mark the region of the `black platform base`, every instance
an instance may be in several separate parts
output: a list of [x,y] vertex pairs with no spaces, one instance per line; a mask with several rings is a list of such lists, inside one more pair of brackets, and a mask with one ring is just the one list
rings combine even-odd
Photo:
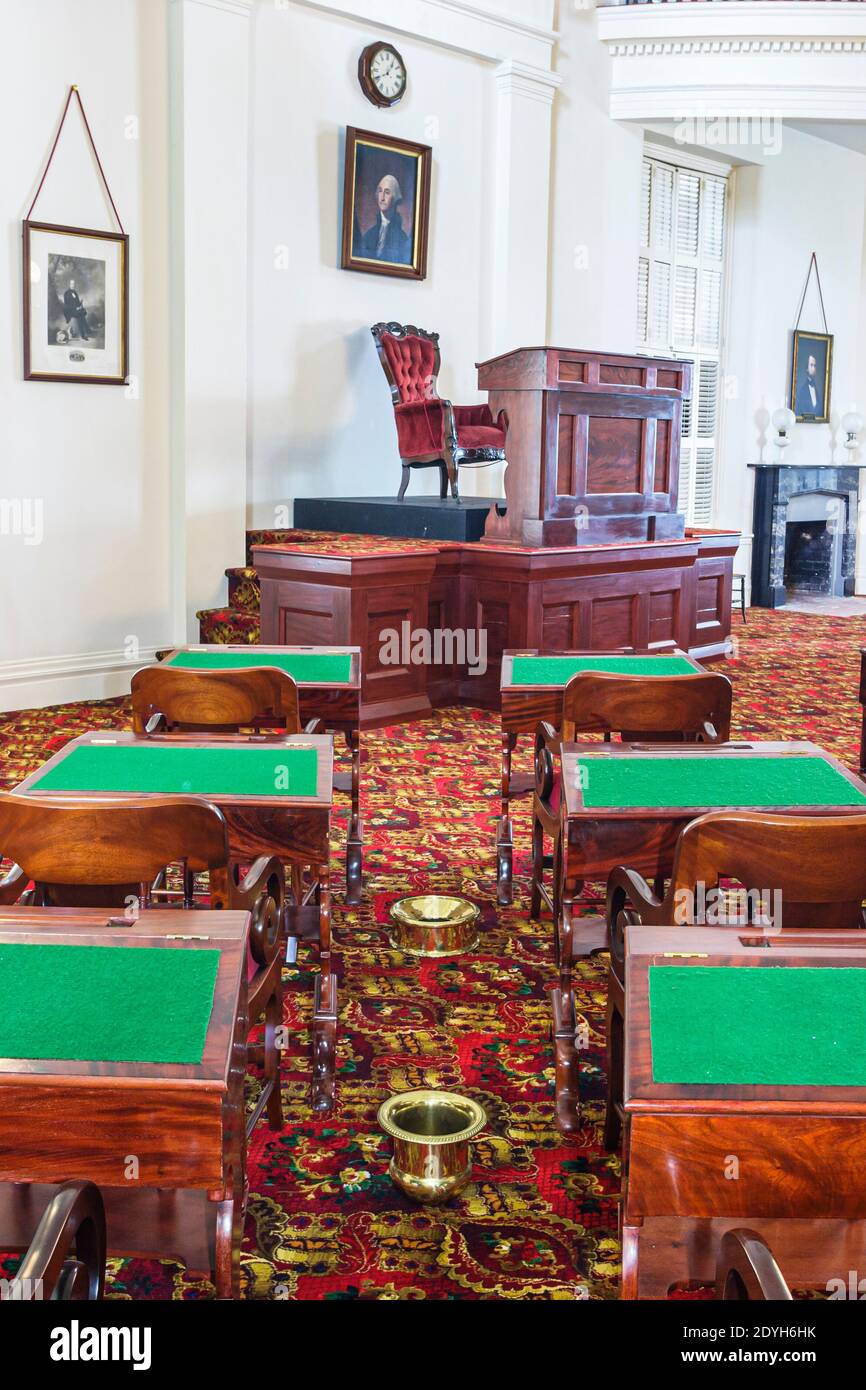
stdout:
[[473,543],[482,539],[487,515],[497,499],[470,497],[459,500],[415,496],[399,501],[395,498],[326,498],[296,499],[294,505],[294,527],[304,529],[396,537],[454,541]]

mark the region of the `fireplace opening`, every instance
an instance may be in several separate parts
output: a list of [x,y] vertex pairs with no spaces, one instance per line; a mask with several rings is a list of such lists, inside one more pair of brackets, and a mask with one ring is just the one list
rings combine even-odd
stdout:
[[791,590],[824,593],[830,592],[829,583],[832,554],[832,537],[828,534],[826,521],[788,523],[786,530],[785,561],[785,586]]
[[842,537],[844,530],[846,506],[841,498],[812,493],[791,498],[785,531],[784,584],[788,592],[840,596],[845,592],[842,568]]

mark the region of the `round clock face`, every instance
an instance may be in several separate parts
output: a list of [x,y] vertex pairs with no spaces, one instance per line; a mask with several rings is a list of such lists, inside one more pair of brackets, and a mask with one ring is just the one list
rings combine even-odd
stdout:
[[400,54],[391,45],[377,44],[368,48],[362,58],[365,81],[363,85],[367,94],[373,101],[383,105],[391,105],[397,102],[405,93],[407,82],[407,73],[405,64]]

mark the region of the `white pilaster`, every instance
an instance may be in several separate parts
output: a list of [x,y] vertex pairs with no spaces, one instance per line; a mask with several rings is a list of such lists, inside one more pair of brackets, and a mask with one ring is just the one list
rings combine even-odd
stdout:
[[175,638],[197,638],[196,608],[216,606],[225,600],[224,566],[244,562],[246,490],[249,84],[252,0],[172,0],[170,19],[172,187],[172,605]]
[[557,74],[508,59],[496,68],[496,127],[493,184],[492,232],[493,238],[491,320],[492,340],[484,357],[519,347],[546,343],[548,315],[548,244],[551,156],[552,104],[561,79]]

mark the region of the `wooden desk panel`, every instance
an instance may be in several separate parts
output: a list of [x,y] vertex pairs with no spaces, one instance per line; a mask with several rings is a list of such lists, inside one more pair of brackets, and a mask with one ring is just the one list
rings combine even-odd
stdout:
[[[215,1278],[218,1298],[237,1297],[239,1256],[245,1195],[244,1078],[248,1026],[246,988],[248,917],[247,913],[152,909],[113,927],[106,912],[24,908],[0,911],[0,944],[63,944],[187,950],[205,945],[221,953],[201,1066],[0,1058],[0,1184],[28,1184],[27,1188],[0,1187],[0,1248],[11,1249],[26,1244],[33,1232],[27,1213],[42,1206],[29,1184],[58,1184],[71,1178],[91,1179],[107,1190],[109,1253],[143,1253],[190,1258],[201,1269],[202,1252],[215,1252],[203,1271]],[[131,1204],[154,1224],[140,1226],[132,1240],[126,1211]],[[137,1176],[130,1173],[130,1155],[138,1161]],[[174,1222],[184,1213],[186,1236]],[[190,1189],[198,1189],[198,1200],[190,1203]],[[190,1225],[191,1208],[198,1214]]]
[[[565,681],[555,684],[515,685],[513,680],[514,658],[573,657],[598,664],[585,669],[607,669],[604,663],[611,658],[640,662],[643,674],[645,661],[667,657],[682,663],[685,672],[702,673],[705,669],[679,648],[661,652],[655,649],[603,653],[593,649],[569,650],[532,648],[506,651],[502,654],[500,694],[501,742],[501,796],[496,848],[497,862],[497,900],[502,906],[511,903],[513,896],[513,831],[510,814],[511,798],[533,793],[535,777],[525,774],[515,778],[512,774],[512,757],[520,734],[534,735],[539,723],[545,721],[559,729]],[[663,663],[663,673],[667,672],[667,663]]]
[[[568,1133],[579,1125],[578,1084],[578,1056],[574,1048],[575,1015],[571,976],[572,947],[580,928],[579,897],[585,880],[604,880],[620,865],[636,869],[650,880],[670,875],[675,850],[682,828],[703,814],[719,810],[756,809],[747,799],[739,806],[713,804],[710,779],[706,782],[706,804],[687,806],[604,807],[587,806],[577,780],[579,760],[619,760],[637,755],[644,759],[685,758],[748,760],[802,754],[814,757],[835,771],[853,792],[866,793],[866,786],[837,759],[811,742],[766,742],[711,745],[565,744],[562,749],[560,810],[565,888],[562,897],[560,980],[551,992],[556,1050],[556,1106],[559,1125]],[[839,805],[802,803],[758,807],[772,814],[813,815],[863,815],[866,803]]]
[[[39,783],[49,770],[59,766],[79,747],[91,745],[145,748],[155,746],[173,750],[181,759],[184,749],[231,748],[241,759],[247,751],[268,749],[277,757],[281,749],[308,747],[317,750],[317,787],[313,796],[244,795],[227,785],[224,791],[210,793],[202,798],[219,807],[226,821],[233,862],[246,867],[261,855],[275,855],[300,870],[311,868],[315,881],[315,897],[311,902],[293,900],[287,904],[286,923],[290,935],[318,942],[320,971],[316,977],[312,1045],[313,1060],[313,1104],[321,1112],[334,1106],[334,1055],[337,1010],[336,979],[331,960],[330,852],[329,835],[333,787],[333,748],[330,736],[266,736],[222,735],[208,739],[199,734],[140,736],[131,733],[96,731],[77,737],[13,789],[16,794],[93,797],[125,795],[137,798],[142,795],[132,786],[128,792],[72,791],[43,793]],[[178,787],[178,795],[196,794]]]
[[[350,553],[303,543],[253,547],[254,563],[262,585],[261,633],[263,642],[277,646],[317,640],[358,645],[362,651],[361,727],[368,728],[428,717],[434,703],[499,708],[501,656],[505,650],[528,647],[556,653],[573,650],[614,651],[625,646],[669,652],[679,648],[703,659],[725,655],[730,631],[730,578],[739,535],[695,532],[683,539],[534,549],[510,545],[413,542],[361,537]],[[405,622],[414,630],[485,631],[488,669],[481,675],[471,674],[464,660],[440,665],[382,664],[385,633],[400,630]]]
[[[866,934],[859,932],[801,932],[768,936],[744,928],[674,927],[626,929],[626,980],[625,1181],[623,1219],[623,1297],[664,1297],[670,1284],[712,1277],[709,1268],[717,1236],[730,1226],[747,1224],[767,1238],[789,1284],[821,1284],[859,1265],[838,1265],[841,1249],[866,1254],[866,1195],[861,1181],[866,1152],[866,1088],[828,1085],[660,1085],[653,1080],[649,994],[650,968],[733,967],[759,969],[863,969],[866,965]],[[748,1026],[747,1021],[731,1020],[731,1027]]]

